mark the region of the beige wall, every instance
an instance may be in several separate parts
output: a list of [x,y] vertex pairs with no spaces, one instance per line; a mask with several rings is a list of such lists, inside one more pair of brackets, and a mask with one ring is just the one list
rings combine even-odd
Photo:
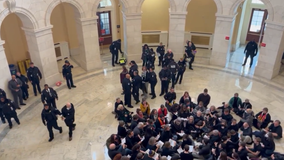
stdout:
[[30,58],[28,52],[28,50],[26,38],[24,32],[21,28],[22,27],[22,23],[18,16],[15,14],[9,14],[4,20],[1,26],[1,39],[5,41],[4,47],[5,49],[5,53],[9,64],[15,64],[19,61],[23,60],[28,59]]
[[216,20],[215,14],[217,11],[217,7],[214,1],[212,0],[191,0],[187,8],[187,13],[185,31],[190,32],[188,31],[201,32],[205,32],[214,33],[215,28],[215,24]]
[[236,45],[237,41],[237,37],[239,32],[238,33],[240,24],[241,17],[242,13],[241,15],[242,11],[242,7],[238,7],[237,12],[238,13],[236,17],[235,22],[234,32],[233,32],[231,44]]
[[69,46],[70,49],[79,48],[78,36],[77,35],[75,18],[78,18],[74,16],[74,11],[71,5],[70,5],[66,3],[63,3],[55,7],[51,15],[51,23],[53,26],[52,30],[53,34],[54,43],[61,42],[59,41],[64,41],[68,42]]
[[163,31],[168,31],[169,29],[169,11],[170,5],[168,0],[145,0],[142,5],[142,21],[141,30],[144,31],[154,30]]

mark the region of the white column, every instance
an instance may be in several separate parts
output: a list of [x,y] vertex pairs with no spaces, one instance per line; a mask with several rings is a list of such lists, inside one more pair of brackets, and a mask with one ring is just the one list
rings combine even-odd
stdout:
[[255,69],[255,75],[266,79],[271,79],[278,75],[280,70],[281,65],[281,61],[284,50],[284,25],[282,24],[278,24],[268,21],[267,20],[267,24],[263,40],[263,43],[266,43],[266,47],[261,47],[260,49],[259,56],[256,68]]
[[93,17],[91,18],[87,18],[81,19],[76,21],[76,26],[79,43],[80,53],[79,65],[84,69],[88,71],[91,70],[98,69],[102,69],[102,64],[100,54],[100,50],[98,33],[97,22],[97,17]]
[[7,96],[7,97],[11,99],[12,97],[10,93],[10,90],[8,88],[8,82],[11,78],[11,76],[7,60],[4,47],[3,46],[5,42],[1,40],[0,43],[0,74],[1,72],[0,81],[0,88],[1,88],[6,92]]
[[[234,16],[226,15],[217,15],[216,13],[216,22],[214,35],[213,42],[212,54],[210,59],[210,63],[211,65],[215,65],[225,67],[226,65],[227,60],[229,51],[230,51],[230,46],[233,33],[234,29],[235,15]],[[226,35],[230,37],[230,40],[225,40]]]
[[123,19],[124,37],[124,42],[122,42],[122,45],[124,45],[124,51],[128,61],[129,63],[132,59],[133,60],[137,62],[141,62],[142,47],[142,43],[141,24],[141,13],[123,13],[122,11],[123,15]]
[[48,26],[48,27],[35,30],[32,29],[22,28],[24,31],[26,36],[29,52],[31,59],[34,63],[41,71],[43,76],[43,81],[42,79],[41,84],[49,84],[50,86],[54,86],[57,81],[61,80],[61,78],[59,74],[57,61],[54,47],[54,43],[52,33],[52,26]]
[[187,12],[171,12],[170,10],[169,33],[169,42],[168,49],[171,49],[174,54],[174,59],[177,60],[178,60],[183,57],[183,55],[185,51],[185,47],[184,47],[186,44],[184,40],[185,31],[185,27],[186,19]]

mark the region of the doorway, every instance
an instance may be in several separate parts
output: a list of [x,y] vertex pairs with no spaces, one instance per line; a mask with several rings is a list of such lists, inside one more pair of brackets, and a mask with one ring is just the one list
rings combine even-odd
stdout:
[[112,36],[111,15],[111,11],[104,11],[102,12],[97,12],[98,20],[98,32],[100,39],[100,45],[104,46],[109,45],[111,44],[113,39]]

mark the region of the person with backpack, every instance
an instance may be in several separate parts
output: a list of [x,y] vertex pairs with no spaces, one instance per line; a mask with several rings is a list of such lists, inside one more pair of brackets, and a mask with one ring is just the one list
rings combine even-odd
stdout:
[[110,51],[112,55],[112,64],[113,68],[115,66],[114,63],[117,64],[118,64],[118,51],[123,54],[123,52],[121,50],[121,39],[119,39],[117,40],[112,42],[110,46],[109,47]]

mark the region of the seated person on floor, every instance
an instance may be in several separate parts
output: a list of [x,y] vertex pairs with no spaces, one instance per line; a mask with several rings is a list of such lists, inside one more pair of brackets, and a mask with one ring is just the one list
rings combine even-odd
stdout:
[[271,121],[271,117],[269,113],[268,112],[268,108],[263,108],[263,110],[255,115],[255,119],[253,121],[253,126],[258,129],[266,128],[270,122]]
[[252,143],[252,129],[247,122],[244,122],[243,127],[241,127],[241,131],[242,131],[240,134],[240,138],[241,142],[246,142],[244,143],[248,144]]
[[118,118],[117,117],[118,112],[117,109],[119,105],[123,105],[123,100],[122,102],[120,98],[117,98],[114,106],[114,111],[111,113],[116,114],[116,117],[114,118]]
[[140,105],[140,109],[142,112],[145,119],[149,118],[151,109],[150,110],[150,106],[149,103],[145,100],[147,99],[143,98],[141,104]]
[[162,104],[161,104],[159,109],[158,110],[158,115],[159,117],[162,113],[164,116],[167,116],[168,111],[167,111],[166,107]]
[[235,92],[234,97],[231,98],[229,102],[230,108],[232,108],[235,113],[238,113],[239,109],[239,105],[240,107],[242,105],[242,101],[240,97],[239,99],[239,95],[240,94],[236,93]]
[[249,103],[249,99],[245,99],[245,102],[241,103],[243,104],[239,106],[239,112],[236,114],[241,117],[242,117],[244,112],[248,109],[252,109],[252,106],[250,102]]
[[120,104],[117,109],[118,117],[117,119],[125,122],[125,124],[130,123],[131,121],[133,112],[131,112],[125,108],[124,109],[123,105]]

